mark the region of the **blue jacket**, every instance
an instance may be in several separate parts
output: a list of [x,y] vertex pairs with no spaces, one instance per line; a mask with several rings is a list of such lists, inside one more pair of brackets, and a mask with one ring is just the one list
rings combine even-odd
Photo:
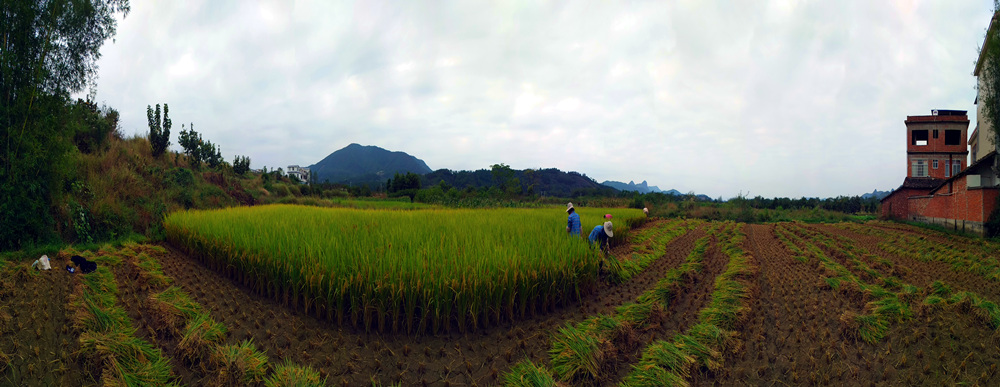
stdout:
[[600,241],[602,247],[606,246],[608,241],[608,237],[604,230],[603,225],[598,225],[590,232],[588,239],[591,244],[597,241]]
[[575,211],[568,216],[568,221],[567,225],[569,229],[569,234],[574,235],[581,235],[581,223],[579,215]]

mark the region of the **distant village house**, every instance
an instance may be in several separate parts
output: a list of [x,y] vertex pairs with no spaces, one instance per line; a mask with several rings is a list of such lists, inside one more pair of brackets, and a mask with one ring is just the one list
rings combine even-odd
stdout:
[[292,177],[293,176],[303,183],[309,183],[310,172],[309,168],[304,168],[297,165],[289,165],[285,175]]

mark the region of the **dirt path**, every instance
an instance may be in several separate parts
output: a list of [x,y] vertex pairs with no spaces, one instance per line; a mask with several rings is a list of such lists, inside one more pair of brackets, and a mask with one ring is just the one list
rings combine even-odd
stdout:
[[629,282],[616,286],[604,285],[581,302],[558,308],[553,312],[515,323],[481,330],[475,333],[410,336],[403,334],[367,334],[310,316],[292,312],[271,299],[261,297],[173,249],[160,258],[164,273],[210,312],[213,318],[227,326],[231,333],[226,343],[232,343],[251,338],[272,360],[289,359],[301,365],[311,365],[335,385],[371,385],[373,381],[384,384],[400,382],[404,385],[441,384],[460,385],[484,385],[498,383],[501,374],[525,357],[538,361],[547,361],[550,333],[569,322],[579,321],[593,314],[613,312],[615,307],[633,300],[656,283],[667,270],[680,264],[691,249],[694,240],[704,234],[703,230],[695,230],[673,240],[668,246],[666,254]]

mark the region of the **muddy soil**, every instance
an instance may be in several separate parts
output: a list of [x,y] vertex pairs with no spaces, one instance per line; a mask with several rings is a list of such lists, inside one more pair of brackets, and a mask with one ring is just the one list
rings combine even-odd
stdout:
[[751,321],[740,335],[746,339],[743,352],[728,355],[722,372],[713,375],[702,372],[692,381],[698,385],[866,385],[947,385],[964,384],[997,385],[1000,380],[996,374],[997,362],[1000,358],[1000,336],[968,311],[953,307],[937,309],[915,308],[915,318],[892,324],[885,338],[874,346],[846,336],[840,326],[839,315],[847,310],[859,312],[863,306],[824,285],[819,267],[796,261],[774,234],[774,225],[747,225],[752,252],[760,264],[760,296],[753,308]]
[[[730,259],[718,247],[718,239],[713,236],[702,260],[702,270],[694,275],[693,279],[683,284],[677,295],[671,302],[663,319],[644,329],[636,332],[635,340],[631,343],[629,348],[619,349],[619,357],[609,364],[605,372],[607,377],[600,379],[599,384],[607,386],[617,385],[631,370],[631,365],[638,362],[647,346],[659,340],[672,340],[676,334],[683,333],[689,327],[697,322],[699,311],[711,302],[711,294],[714,288],[715,278],[724,271]],[[699,232],[696,239],[705,235]],[[691,252],[689,248],[684,256]]]
[[93,383],[92,379],[88,382],[83,369],[74,354],[79,350],[78,333],[73,330],[67,307],[68,299],[79,274],[71,274],[63,269],[68,262],[55,256],[51,261],[52,270],[42,271],[30,269],[29,264],[22,263],[5,269],[0,278],[0,386],[76,386]]
[[[465,334],[410,335],[400,334],[370,334],[290,310],[274,300],[260,296],[234,281],[220,275],[171,247],[166,255],[159,256],[165,274],[209,311],[214,319],[226,325],[231,333],[226,343],[235,343],[250,338],[276,363],[286,358],[298,364],[313,366],[333,385],[362,385],[398,383],[405,385],[485,385],[499,383],[501,374],[526,357],[541,363],[548,363],[549,338],[558,328],[599,313],[613,313],[615,307],[635,300],[640,294],[653,287],[666,271],[679,265],[691,250],[694,241],[705,233],[701,230],[695,230],[675,239],[669,244],[665,255],[627,283],[615,286],[602,284],[597,291],[580,302],[558,307],[555,311],[524,320]],[[614,253],[622,254],[629,246],[621,246]]]
[[166,289],[166,286],[151,286],[141,273],[141,269],[137,267],[133,257],[126,257],[122,263],[112,269],[118,284],[120,302],[133,322],[133,326],[137,329],[136,336],[148,342],[152,343],[163,351],[164,356],[172,359],[172,370],[182,384],[189,386],[205,385],[208,380],[203,367],[194,366],[187,362],[182,361],[177,348],[180,338],[172,335],[170,331],[161,326],[151,306],[150,296]]
[[[844,236],[854,240],[855,244],[871,254],[887,259],[893,263],[892,273],[907,283],[922,288],[927,286],[935,280],[940,280],[950,285],[955,291],[970,291],[978,293],[992,300],[1000,300],[1000,282],[989,280],[969,271],[952,269],[950,264],[937,261],[921,261],[888,253],[877,245],[883,241],[880,237],[869,234],[858,233],[827,225],[814,225],[813,229],[824,233]],[[891,229],[886,229],[886,232],[896,232]]]
[[[836,384],[871,375],[844,373],[850,366],[857,370],[856,359],[862,348],[841,345],[838,317],[846,310],[860,311],[863,306],[826,287],[818,267],[797,261],[776,237],[773,225],[746,225],[747,251],[756,258],[760,269],[758,279],[759,294],[751,307],[750,316],[741,336],[744,341],[743,349],[726,361],[723,371],[716,375],[703,374],[695,380],[696,384],[712,384],[731,385],[735,384],[764,385],[787,383],[807,383]],[[844,367],[834,367],[846,363]]]

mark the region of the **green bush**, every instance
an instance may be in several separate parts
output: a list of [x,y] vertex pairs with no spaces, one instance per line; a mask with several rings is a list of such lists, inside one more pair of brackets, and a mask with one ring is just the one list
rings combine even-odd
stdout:
[[190,169],[186,168],[173,168],[170,172],[172,179],[173,183],[179,186],[184,187],[190,187],[194,182],[194,177],[193,173]]
[[1000,196],[998,196],[998,201],[997,205],[990,215],[987,221],[984,225],[986,237],[995,237],[1000,236]]
[[193,196],[191,190],[187,189],[182,189],[178,191],[175,200],[186,209],[191,209],[195,205]]

